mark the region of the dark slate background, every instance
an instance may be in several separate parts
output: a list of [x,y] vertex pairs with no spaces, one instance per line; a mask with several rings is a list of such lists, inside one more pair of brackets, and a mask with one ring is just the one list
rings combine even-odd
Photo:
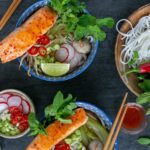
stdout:
[[[60,83],[52,83],[40,80],[32,77],[28,77],[24,70],[18,70],[18,61],[13,61],[6,64],[0,65],[0,90],[12,88],[18,89],[23,91],[29,95],[33,100],[36,107],[37,114],[39,118],[43,118],[43,113],[44,107],[51,103],[54,95],[58,90],[62,90],[65,93],[71,93],[75,96],[80,100],[92,103],[104,110],[112,119],[114,119],[119,107],[123,96],[126,91],[130,92],[129,93],[128,101],[135,101],[135,97],[126,87],[121,80],[118,74],[115,66],[114,55],[114,49],[117,33],[115,29],[111,30],[108,30],[107,39],[105,42],[101,43],[96,57],[92,65],[83,74],[76,78],[69,81],[64,82]],[[91,0],[87,2],[88,8],[91,14],[100,17],[104,17],[111,16],[116,19],[116,21],[122,18],[126,18],[135,10],[144,5],[149,3],[149,0]],[[137,138],[141,135],[150,135],[150,126],[145,131],[139,135],[131,136],[132,135],[127,135],[121,132],[119,136],[119,150],[148,150],[148,148],[140,145],[136,142]],[[16,22],[21,14],[32,4],[36,2],[36,0],[23,0],[23,1],[9,21],[9,22],[1,32],[0,30],[0,40],[4,38],[8,33],[12,31],[15,27]],[[2,150],[25,150],[26,146],[32,141],[31,137],[26,136],[20,139],[12,140],[7,140],[0,137],[0,145],[2,146]],[[0,19],[8,7],[12,0],[0,0]],[[150,118],[149,123],[150,125]]]

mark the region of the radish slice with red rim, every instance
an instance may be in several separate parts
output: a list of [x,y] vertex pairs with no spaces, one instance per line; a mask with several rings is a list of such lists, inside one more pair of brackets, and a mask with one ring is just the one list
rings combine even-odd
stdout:
[[77,52],[76,52],[74,57],[70,62],[70,67],[71,69],[77,66],[78,66],[79,62],[81,62],[82,58],[82,55]]
[[8,107],[7,103],[3,102],[0,102],[0,113],[1,113],[8,108]]
[[12,95],[8,93],[3,93],[5,94],[1,94],[0,97],[4,98],[7,102],[7,99]]
[[20,106],[22,100],[20,96],[11,96],[9,97],[7,103],[8,101],[8,105],[9,107],[14,106]]
[[7,100],[5,98],[1,97],[0,98],[0,102],[8,103],[7,102]]
[[66,60],[64,61],[67,63],[68,63],[74,58],[75,52],[75,51],[72,45],[68,44],[64,44],[63,43],[62,48],[65,48],[68,52],[69,55],[68,56]]
[[63,47],[55,53],[55,57],[59,62],[63,62],[66,61],[69,55],[69,53],[68,49],[67,49]]
[[22,100],[22,102],[23,110],[24,114],[29,114],[30,112],[30,105],[28,101],[26,100]]
[[19,106],[19,108],[22,112],[23,110],[22,102]]

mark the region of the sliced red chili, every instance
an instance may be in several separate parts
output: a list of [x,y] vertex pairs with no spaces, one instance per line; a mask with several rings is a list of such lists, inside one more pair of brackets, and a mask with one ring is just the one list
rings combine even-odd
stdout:
[[29,54],[33,56],[37,55],[39,52],[39,51],[38,47],[34,46],[32,46],[28,51]]
[[9,107],[9,111],[12,115],[13,114],[23,113],[22,110],[19,110],[21,109],[16,106],[11,106],[13,107]]
[[59,143],[55,146],[55,150],[70,150],[70,146],[68,144],[63,141]]
[[48,36],[47,35],[43,35],[41,36],[40,36],[36,43],[42,45],[46,45],[50,43],[50,40]]
[[39,50],[39,55],[43,57],[47,54],[47,49],[43,46],[41,46],[37,49]]
[[27,115],[23,115],[22,119],[20,121],[21,125],[23,123],[27,123],[28,121],[28,116]]
[[18,127],[21,132],[25,131],[29,126],[28,122],[24,122],[26,123],[22,123],[18,126],[20,127]]

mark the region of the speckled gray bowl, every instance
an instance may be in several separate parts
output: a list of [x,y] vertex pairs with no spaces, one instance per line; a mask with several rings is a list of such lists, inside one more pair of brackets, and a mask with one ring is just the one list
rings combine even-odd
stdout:
[[[89,103],[84,102],[80,102],[78,101],[77,103],[78,107],[81,107],[87,110],[92,112],[92,113],[96,114],[96,115],[99,119],[99,121],[100,119],[102,123],[109,131],[111,129],[112,123],[111,119],[106,115],[104,111],[103,111],[99,108]],[[115,145],[113,150],[118,150],[118,141],[116,141]]]
[[[27,96],[24,92],[14,89],[5,89],[7,90],[0,91],[0,94],[7,93],[16,93],[17,95],[21,95],[20,96],[25,98],[29,103],[31,107],[31,112],[35,112],[35,108],[32,101],[29,96]],[[23,132],[19,134],[14,136],[10,136],[0,133],[0,136],[4,138],[11,139],[16,139],[21,137],[27,134],[30,130],[29,128]]]

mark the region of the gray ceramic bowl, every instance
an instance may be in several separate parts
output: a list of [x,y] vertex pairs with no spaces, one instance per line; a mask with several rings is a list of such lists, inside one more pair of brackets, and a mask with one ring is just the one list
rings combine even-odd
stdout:
[[[31,107],[31,112],[35,112],[35,108],[32,101],[29,96],[27,96],[24,92],[14,89],[8,89],[6,90],[0,91],[0,94],[7,93],[16,93],[17,95],[21,95],[20,96],[25,98],[29,103]],[[23,132],[19,134],[14,136],[10,136],[0,133],[0,136],[4,138],[11,139],[16,139],[21,137],[27,134],[30,130],[29,128]]]

